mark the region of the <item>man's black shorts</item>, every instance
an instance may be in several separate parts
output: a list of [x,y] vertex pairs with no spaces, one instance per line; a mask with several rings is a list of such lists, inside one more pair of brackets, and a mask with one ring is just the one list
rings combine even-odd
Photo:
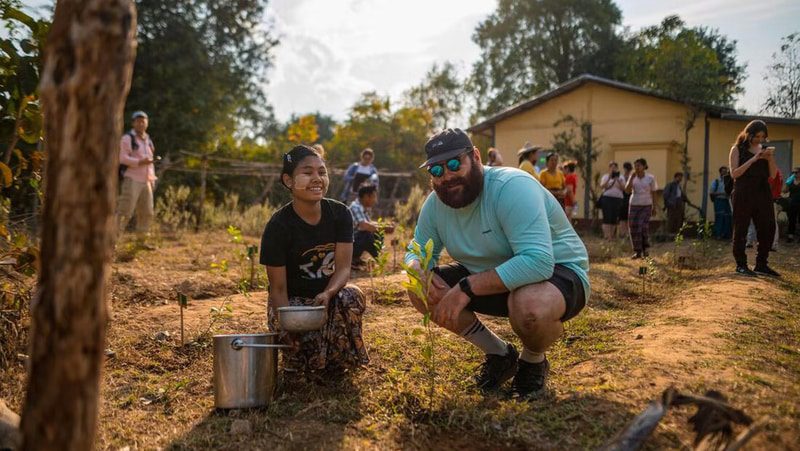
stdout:
[[[581,280],[575,272],[560,264],[555,264],[553,275],[548,281],[559,289],[566,302],[566,310],[560,320],[564,322],[576,316],[585,306],[585,291]],[[484,296],[478,296],[467,305],[467,310],[492,316],[509,317],[508,300],[509,292]],[[434,267],[434,272],[438,275],[451,287],[456,285],[463,278],[471,274],[463,265],[457,263]]]

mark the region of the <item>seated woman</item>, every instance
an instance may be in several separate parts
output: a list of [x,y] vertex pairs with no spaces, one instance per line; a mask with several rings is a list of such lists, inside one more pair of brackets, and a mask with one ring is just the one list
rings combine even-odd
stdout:
[[[297,146],[284,156],[281,181],[291,192],[292,200],[273,214],[262,235],[260,263],[266,266],[269,283],[268,324],[270,330],[280,332],[282,341],[294,343],[295,349],[284,354],[284,371],[317,372],[340,372],[368,363],[369,359],[362,337],[362,318],[366,305],[364,294],[356,286],[346,285],[349,279],[353,249],[353,229],[351,213],[344,204],[324,197],[330,183],[325,163],[311,147]],[[280,329],[277,314],[277,307],[323,305],[327,307],[328,320],[321,330],[290,335]]]

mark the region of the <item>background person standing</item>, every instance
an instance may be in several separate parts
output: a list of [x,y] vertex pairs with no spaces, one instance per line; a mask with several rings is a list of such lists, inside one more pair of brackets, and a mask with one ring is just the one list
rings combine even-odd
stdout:
[[715,214],[714,225],[714,236],[719,239],[730,239],[732,231],[732,214],[729,196],[725,190],[725,180],[729,175],[728,167],[722,166],[719,170],[719,178],[712,181],[710,193],[711,200],[713,201]]
[[603,216],[602,221],[602,227],[604,239],[609,240],[616,238],[618,228],[619,214],[623,200],[625,185],[625,181],[621,176],[616,162],[613,161],[608,164],[608,173],[603,175],[600,184],[602,191],[599,201]]
[[626,182],[625,190],[631,194],[629,213],[629,228],[631,240],[634,251],[633,260],[648,256],[647,250],[650,246],[649,237],[649,225],[651,217],[655,214],[655,206],[654,195],[658,188],[656,178],[651,174],[645,172],[648,167],[645,159],[641,158],[634,161],[634,171]]
[[681,186],[683,179],[683,173],[676,171],[672,181],[665,186],[663,194],[667,216],[667,232],[672,240],[680,230],[685,220],[685,206],[687,198]]
[[340,200],[345,203],[352,201],[357,197],[358,189],[364,184],[369,184],[379,188],[379,180],[377,168],[373,164],[375,158],[375,154],[373,150],[369,148],[365,148],[361,153],[361,157],[360,161],[352,163],[345,172],[344,177],[343,189],[340,195]]
[[[774,148],[765,147],[768,134],[767,126],[763,121],[753,120],[739,133],[729,155],[729,163],[734,181],[733,196],[733,253],[736,263],[736,274],[753,276],[759,273],[779,278],[779,274],[768,266],[768,258],[775,231],[775,220],[771,190],[768,179],[777,175],[777,167],[773,156]],[[758,240],[755,270],[748,269],[745,249],[747,229],[751,220],[754,222]]]
[[121,192],[118,202],[118,237],[123,234],[135,210],[136,216],[136,228],[137,238],[141,241],[146,239],[154,213],[154,205],[153,194],[155,186],[156,177],[153,163],[155,150],[154,145],[146,131],[150,120],[144,111],[137,111],[132,114],[132,129],[121,137],[119,156],[121,179]]

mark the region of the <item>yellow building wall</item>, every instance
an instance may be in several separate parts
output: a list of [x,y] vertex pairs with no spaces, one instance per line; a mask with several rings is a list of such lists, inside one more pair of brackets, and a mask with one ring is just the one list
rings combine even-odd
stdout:
[[[685,137],[684,128],[690,114],[690,108],[682,104],[595,83],[588,83],[576,89],[495,124],[495,147],[499,149],[507,166],[516,166],[518,149],[527,141],[547,147],[552,147],[554,135],[565,129],[553,127],[556,121],[568,114],[581,121],[591,121],[593,137],[597,139],[595,148],[601,152],[592,170],[596,174],[605,174],[610,161],[617,161],[621,168],[623,162],[643,158],[648,160],[649,170],[656,178],[660,189],[671,180],[674,173],[683,171],[681,162]],[[704,175],[705,113],[699,112],[688,135],[689,178],[686,182],[686,192],[690,202],[698,207],[703,205],[703,179],[707,177],[709,185],[717,175],[719,166],[726,165],[729,149],[739,131],[747,124],[743,121],[709,119],[709,173]],[[769,124],[770,140],[793,140],[793,166],[800,166],[800,126]],[[584,181],[580,180],[577,194],[579,205],[578,217],[584,217]],[[700,220],[699,211],[687,207],[687,219]],[[713,205],[707,204],[707,219],[713,220]],[[663,219],[663,212],[659,207],[656,219]],[[580,131],[575,129],[576,137],[580,138]]]
[[[554,134],[564,131],[564,127],[556,128],[553,124],[565,115],[571,115],[580,121],[588,121],[592,123],[593,138],[597,139],[595,147],[601,152],[592,170],[595,174],[605,174],[609,161],[616,160],[620,164],[642,157],[648,160],[651,172],[656,176],[661,187],[666,183],[665,174],[671,174],[680,169],[679,153],[674,150],[678,141],[683,141],[683,121],[689,109],[680,104],[593,83],[589,83],[574,90],[499,122],[495,126],[495,146],[500,150],[507,165],[516,165],[517,159],[516,153],[526,140],[547,147],[552,146]],[[579,217],[583,217],[584,193],[583,179],[578,187]],[[574,130],[579,139],[580,130]],[[699,149],[702,156],[702,141]]]

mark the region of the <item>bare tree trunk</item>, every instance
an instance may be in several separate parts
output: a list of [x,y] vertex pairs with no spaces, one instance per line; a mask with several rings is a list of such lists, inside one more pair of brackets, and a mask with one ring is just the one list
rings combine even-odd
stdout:
[[40,89],[44,111],[46,144],[48,155],[42,234],[41,265],[38,289],[32,308],[30,373],[22,418],[23,449],[52,450],[87,450],[92,448],[96,429],[99,385],[105,344],[107,283],[113,243],[119,139],[121,135],[124,101],[129,89],[135,50],[136,15],[132,0],[58,0],[45,54],[45,64]]

